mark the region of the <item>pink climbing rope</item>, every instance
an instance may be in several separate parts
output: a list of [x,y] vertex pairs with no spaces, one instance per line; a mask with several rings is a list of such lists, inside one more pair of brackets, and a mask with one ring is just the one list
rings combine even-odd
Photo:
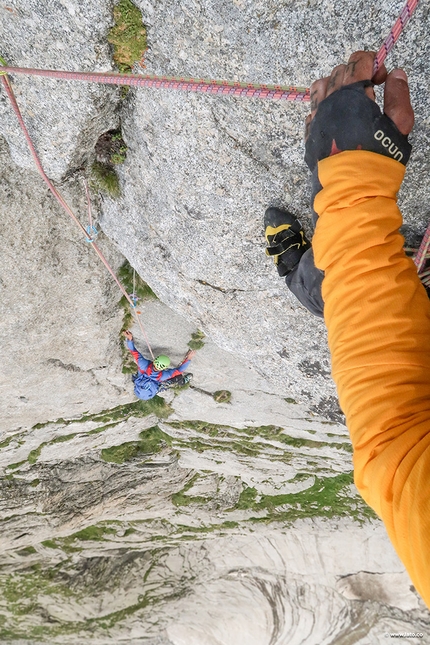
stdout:
[[[94,250],[113,278],[134,311],[135,307],[130,297],[125,289],[118,279],[108,262],[94,240],[88,238],[88,232],[75,215],[70,207],[45,173],[24,121],[8,78],[6,75],[2,74],[1,79],[2,82],[22,130],[39,173],[56,199],[84,234]],[[148,339],[136,311],[136,317],[152,357],[154,358]],[[91,222],[91,209],[89,199],[88,200],[89,216]]]
[[[310,100],[310,93],[308,88],[289,86],[270,85],[190,78],[113,73],[77,72],[16,67],[4,65],[1,69],[2,80],[24,133],[39,172],[58,201],[86,235],[86,231],[44,172],[21,115],[8,79],[7,74],[21,74],[73,81],[79,81],[160,89],[191,91],[215,95],[306,102]],[[373,73],[375,74],[387,57],[418,5],[419,0],[407,0],[399,16],[375,57]],[[420,274],[425,265],[430,243],[430,223],[414,260]],[[115,280],[133,309],[134,305],[95,243],[94,240],[90,240],[92,246]],[[152,355],[152,350],[147,342]]]
[[[375,58],[374,64],[373,75],[378,70],[385,60],[388,54],[394,46],[403,30],[413,14],[418,5],[419,0],[408,0],[402,10],[399,16],[382,45]],[[429,271],[426,267],[430,245],[430,224],[429,224],[422,239],[420,246],[413,258],[418,273],[423,283],[430,286],[430,275]]]
[[287,87],[275,85],[265,85],[224,81],[164,76],[125,74],[110,72],[75,72],[59,70],[52,70],[4,66],[0,69],[2,73],[21,74],[51,78],[62,80],[109,84],[134,87],[144,87],[158,89],[179,90],[205,93],[215,95],[294,101],[310,101],[309,88]]
[[88,184],[87,180],[84,177],[84,184],[87,202],[88,213],[89,225],[89,229],[91,230],[93,229],[92,212],[91,206],[91,202]]
[[413,259],[417,267],[417,271],[420,276],[424,273],[426,262],[428,258],[428,253],[430,245],[430,224],[429,224],[422,239],[420,246],[416,254]]
[[[4,65],[1,70],[1,74],[21,74],[51,78],[60,80],[77,81],[135,87],[144,87],[156,89],[178,90],[203,93],[213,95],[268,99],[284,101],[306,102],[310,100],[309,88],[290,86],[272,85],[179,77],[115,73],[111,72],[78,72],[17,67]],[[374,74],[379,69],[396,42],[418,5],[419,0],[407,0],[405,5],[389,34],[384,41],[375,58],[374,67]]]
[[374,61],[373,76],[385,60],[388,54],[394,46],[403,30],[413,14],[418,5],[419,0],[408,0],[402,10],[394,25],[387,36],[377,54]]

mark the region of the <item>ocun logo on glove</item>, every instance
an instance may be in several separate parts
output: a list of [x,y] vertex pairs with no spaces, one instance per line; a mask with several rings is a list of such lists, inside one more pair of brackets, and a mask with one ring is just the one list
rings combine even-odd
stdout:
[[378,105],[365,94],[365,88],[373,85],[369,79],[345,86],[334,92],[321,102],[310,127],[309,134],[306,144],[305,161],[312,172],[319,161],[334,154],[348,150],[364,150],[374,152],[394,159],[406,166],[412,149],[406,136],[402,134],[392,120],[382,113]]
[[374,135],[374,138],[378,141],[380,141],[383,146],[388,149],[388,151],[397,161],[401,161],[403,158],[403,154],[386,134],[382,130],[378,130]]

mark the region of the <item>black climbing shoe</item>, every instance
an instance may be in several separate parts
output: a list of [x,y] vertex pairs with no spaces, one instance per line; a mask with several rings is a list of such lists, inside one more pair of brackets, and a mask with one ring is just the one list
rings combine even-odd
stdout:
[[312,246],[305,236],[302,226],[299,220],[292,214],[274,207],[270,207],[265,211],[264,220],[265,236],[268,246],[266,249],[266,255],[273,257],[277,269],[280,276],[284,277],[294,269],[300,260],[301,256]]

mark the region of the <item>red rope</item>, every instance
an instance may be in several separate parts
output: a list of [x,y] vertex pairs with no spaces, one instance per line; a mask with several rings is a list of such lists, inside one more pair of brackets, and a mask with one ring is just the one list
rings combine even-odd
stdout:
[[86,230],[79,221],[46,174],[43,168],[29,134],[20,111],[8,78],[4,75],[2,75],[1,79],[11,103],[25,137],[38,170],[43,179],[55,197],[75,222],[80,228],[82,232],[86,234]]
[[0,70],[5,73],[23,74],[72,81],[80,81],[137,87],[146,87],[158,89],[181,90],[227,96],[228,95],[243,97],[293,101],[310,101],[309,89],[305,88],[238,83],[224,81],[160,76],[129,74],[123,74],[111,72],[75,72],[60,70],[52,70],[4,66]]
[[[40,174],[51,192],[60,204],[77,225],[88,240],[87,231],[75,215],[70,207],[45,173],[22,116],[9,80],[7,76],[3,74],[1,80],[11,103],[28,145],[37,168]],[[95,240],[91,240],[91,246],[99,257],[113,278],[134,311],[134,304],[127,292],[118,279],[102,252],[94,241]],[[154,358],[147,336],[139,319],[138,322],[147,343],[152,358]],[[88,195],[88,202],[89,214],[91,213],[91,209]]]
[[[30,137],[15,99],[7,74],[11,73],[32,75],[58,79],[152,88],[198,92],[217,95],[306,102],[310,100],[309,88],[238,83],[225,81],[159,76],[112,73],[76,72],[15,67],[4,65],[1,69],[2,81],[22,129],[39,172],[53,194],[66,211],[87,237],[87,232],[49,179],[44,171]],[[375,58],[373,74],[379,69],[396,42],[418,5],[419,0],[408,0],[387,37],[384,41]],[[430,243],[430,223],[414,261],[420,274],[423,268]],[[134,304],[94,241],[91,240],[92,246],[113,277],[122,292],[134,310]],[[136,316],[143,332],[146,337],[138,317]],[[147,340],[148,347],[152,355],[152,351]]]
[[[290,86],[270,85],[190,78],[148,75],[126,74],[110,72],[78,72],[4,66],[1,73],[21,74],[51,78],[62,80],[77,81],[159,89],[178,90],[204,93],[216,95],[306,102],[310,100],[309,88]],[[375,58],[373,74],[379,69],[396,42],[418,5],[419,0],[408,0],[387,37],[384,41]]]
[[385,60],[388,54],[394,46],[403,30],[413,14],[418,5],[419,0],[408,0],[402,10],[399,16],[382,45],[375,58],[374,65],[373,76]]

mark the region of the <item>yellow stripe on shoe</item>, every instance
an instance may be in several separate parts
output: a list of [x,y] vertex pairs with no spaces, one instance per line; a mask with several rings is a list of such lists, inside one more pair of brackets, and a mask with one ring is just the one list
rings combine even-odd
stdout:
[[288,230],[291,226],[293,224],[283,224],[275,228],[270,226],[267,226],[265,230],[265,236],[268,243],[269,243],[268,237],[270,236],[274,236],[284,230]]

